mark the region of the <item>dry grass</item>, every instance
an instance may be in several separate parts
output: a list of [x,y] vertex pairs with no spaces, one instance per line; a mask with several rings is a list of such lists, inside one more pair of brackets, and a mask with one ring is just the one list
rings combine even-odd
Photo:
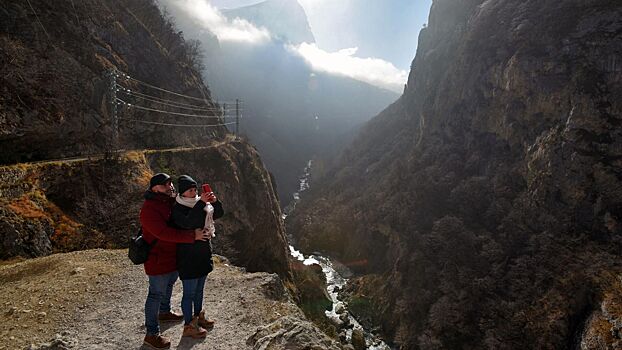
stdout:
[[23,217],[27,219],[47,219],[51,221],[51,219],[48,213],[44,211],[45,210],[31,200],[30,196],[27,194],[8,204],[7,207],[19,216]]

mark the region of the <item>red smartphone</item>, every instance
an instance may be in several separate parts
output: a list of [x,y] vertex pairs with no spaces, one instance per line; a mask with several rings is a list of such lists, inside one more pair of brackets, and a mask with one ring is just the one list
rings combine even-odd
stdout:
[[204,193],[208,193],[213,192],[209,184],[208,185],[207,183],[202,185],[202,192]]

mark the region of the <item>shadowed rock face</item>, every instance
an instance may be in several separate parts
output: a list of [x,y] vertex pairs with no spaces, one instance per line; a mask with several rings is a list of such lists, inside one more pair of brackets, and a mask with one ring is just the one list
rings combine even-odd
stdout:
[[610,295],[621,296],[619,287],[622,205],[622,30],[622,5],[609,1],[460,1],[436,0],[433,5],[428,27],[420,32],[419,47],[403,97],[367,124],[334,167],[313,185],[288,222],[302,249],[327,249],[364,274],[381,274],[384,281],[369,286],[362,280],[358,293],[370,299],[369,307],[375,311],[385,333],[404,348],[480,348],[501,349],[574,347],[603,340],[612,346],[621,340],[616,328],[622,313],[609,302],[605,317],[600,309]]
[[[0,57],[2,64],[0,79],[0,148],[12,151],[0,153],[0,164],[99,153],[111,149],[112,130],[114,125],[110,104],[110,81],[105,75],[107,70],[114,67],[138,79],[159,87],[204,99],[204,102],[180,98],[119,78],[124,87],[154,96],[188,104],[213,105],[209,91],[196,68],[199,56],[195,46],[187,42],[176,30],[168,18],[163,17],[153,0],[107,1],[86,0],[82,1],[61,0],[53,2],[32,0],[32,8],[25,2],[12,2],[4,4],[0,13]],[[126,149],[169,147],[182,144],[201,144],[207,139],[224,135],[224,128],[168,128],[125,121],[119,121],[119,148]],[[170,123],[212,124],[214,120],[174,118],[156,113],[124,110],[119,107],[119,117]],[[166,110],[167,106],[129,97],[120,92],[118,96],[131,103]]]

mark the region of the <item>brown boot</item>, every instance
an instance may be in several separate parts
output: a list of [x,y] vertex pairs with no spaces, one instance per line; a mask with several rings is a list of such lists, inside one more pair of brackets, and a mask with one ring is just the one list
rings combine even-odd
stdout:
[[153,349],[166,349],[170,348],[171,343],[170,343],[169,339],[158,334],[159,335],[146,335],[144,339],[144,345]]
[[170,311],[166,313],[160,313],[158,317],[159,321],[168,322],[177,322],[183,320],[183,315],[179,314]]
[[205,316],[205,311],[201,311],[198,316],[198,325],[206,329],[210,329],[214,327],[215,321],[211,319],[206,319]]
[[182,337],[191,337],[195,339],[205,338],[207,334],[207,331],[203,328],[198,325],[198,320],[196,316],[195,316],[190,324],[184,325],[184,327]]

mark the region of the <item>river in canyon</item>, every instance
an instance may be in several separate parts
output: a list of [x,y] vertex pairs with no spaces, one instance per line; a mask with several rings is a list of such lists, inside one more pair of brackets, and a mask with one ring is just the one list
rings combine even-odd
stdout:
[[[329,257],[316,253],[306,256],[294,247],[293,245],[289,245],[290,253],[293,257],[307,265],[317,264],[321,266],[323,272],[326,278],[327,290],[332,302],[332,309],[326,311],[326,316],[334,322],[339,327],[345,329],[346,340],[350,342],[355,331],[362,331],[364,335],[367,350],[388,350],[392,349],[377,336],[364,328],[348,310],[346,303],[339,299],[339,293],[347,283],[352,274],[348,268],[343,264]],[[310,160],[305,168],[300,178],[299,191],[293,194],[293,199],[290,203],[283,211],[283,219],[293,212],[300,198],[301,193],[308,189],[310,185],[309,183],[312,166],[312,161]]]

